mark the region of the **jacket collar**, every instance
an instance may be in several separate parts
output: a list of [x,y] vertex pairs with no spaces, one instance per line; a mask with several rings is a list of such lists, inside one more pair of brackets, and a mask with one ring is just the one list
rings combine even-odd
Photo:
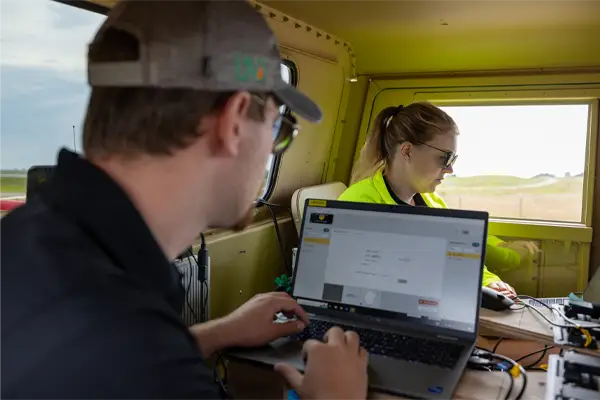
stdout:
[[177,313],[181,313],[184,297],[183,289],[179,282],[180,276],[173,265],[166,257],[140,214],[126,194],[106,173],[75,153],[63,148],[59,153],[57,166],[49,185],[40,193],[43,201],[74,221],[92,241],[100,247],[114,263],[133,279],[162,294]]

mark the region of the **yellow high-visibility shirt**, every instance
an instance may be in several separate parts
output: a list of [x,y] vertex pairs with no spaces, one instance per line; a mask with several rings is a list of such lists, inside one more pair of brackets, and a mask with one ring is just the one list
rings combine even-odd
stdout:
[[[366,178],[348,187],[340,196],[337,200],[344,201],[350,201],[367,203],[388,204],[392,205],[397,203],[392,197],[386,186],[381,168],[371,177]],[[519,255],[507,248],[497,246],[506,243],[493,235],[488,235],[486,250],[486,265],[491,261],[495,264],[503,264],[507,269],[519,265],[520,261]],[[448,208],[442,198],[438,195],[434,193],[425,193],[420,195],[428,206],[434,208]],[[484,266],[482,285],[487,287],[490,283],[501,281],[499,277],[488,270],[487,266]]]

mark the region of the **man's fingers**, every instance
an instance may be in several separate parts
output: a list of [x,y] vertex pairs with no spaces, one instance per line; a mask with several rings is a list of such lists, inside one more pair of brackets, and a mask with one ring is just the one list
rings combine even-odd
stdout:
[[359,350],[359,356],[364,360],[368,360],[368,356],[369,354],[364,347],[360,347]]
[[497,291],[500,289],[497,283],[495,282],[491,283],[487,286],[490,288]]
[[344,344],[345,340],[345,337],[344,332],[340,327],[334,326],[327,331],[324,336],[323,341],[327,343],[333,344],[335,345]]
[[358,352],[360,345],[360,340],[359,336],[356,332],[352,331],[346,331],[344,334],[347,345],[353,349],[357,349]]
[[291,388],[297,391],[299,390],[302,384],[303,379],[303,375],[291,365],[286,363],[279,363],[274,366],[275,371],[281,375],[287,382]]
[[277,338],[292,335],[298,333],[303,330],[306,326],[304,322],[300,321],[290,321],[288,322],[273,324],[273,329],[277,337]]
[[304,342],[304,343],[302,347],[302,357],[306,365],[306,361],[308,357],[308,354],[320,346],[321,346],[325,345],[323,343],[317,340],[313,339],[309,339]]
[[309,320],[308,316],[301,306],[292,298],[287,295],[284,295],[288,297],[278,296],[272,296],[270,299],[270,303],[272,308],[273,314],[282,311],[288,312],[292,312],[299,318],[307,325],[309,324]]

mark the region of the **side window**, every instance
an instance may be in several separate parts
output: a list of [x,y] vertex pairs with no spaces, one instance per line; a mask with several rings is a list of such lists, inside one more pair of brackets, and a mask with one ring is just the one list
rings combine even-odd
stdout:
[[[268,160],[266,166],[265,178],[260,198],[263,200],[268,200],[274,189],[276,178],[280,160],[280,156],[274,157],[271,155]],[[286,61],[281,64],[281,70],[282,78],[286,83],[296,85],[297,81],[297,75],[294,63]],[[284,106],[281,106],[281,113],[289,112]],[[274,136],[278,132],[274,131]]]
[[26,173],[30,167],[38,165],[55,165],[58,150],[63,147],[81,151],[80,132],[89,93],[86,77],[86,63],[87,45],[104,19],[103,15],[57,2],[44,0],[2,1],[1,23],[2,27],[2,57],[0,66],[2,77],[1,120],[2,140],[0,164],[2,169],[0,192],[4,200],[24,201],[26,192]]
[[[2,198],[23,202],[26,194],[26,175],[29,168],[38,165],[55,165],[58,150],[63,146],[79,152],[81,148],[81,127],[89,93],[86,77],[86,63],[87,45],[104,19],[104,15],[57,2],[44,0],[8,1],[3,3],[1,16],[2,30],[2,58],[1,62],[2,84],[1,114],[2,142],[0,162],[1,173],[0,190]],[[266,166],[265,179],[261,198],[267,200],[273,190],[280,157],[270,157]],[[293,63],[287,61],[281,64],[282,78],[289,83],[296,84],[296,71]]]
[[547,105],[467,106],[441,106],[453,118],[459,127],[458,146],[458,158],[454,167],[454,174],[446,179],[437,191],[451,208],[484,210],[488,211],[491,217],[569,222],[583,222],[584,170],[586,166],[586,144],[588,135],[590,106],[586,104]]

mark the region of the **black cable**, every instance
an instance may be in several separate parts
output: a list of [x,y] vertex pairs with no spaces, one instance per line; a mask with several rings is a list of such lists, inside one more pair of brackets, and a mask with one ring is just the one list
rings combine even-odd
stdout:
[[292,212],[290,208],[283,205],[271,203],[267,202],[263,200],[258,200],[258,203],[261,204],[265,205],[269,207],[281,208],[285,209],[290,216],[290,217],[293,223],[294,220],[294,217]]
[[[186,304],[190,311],[192,315],[193,319],[193,324],[198,323],[199,319],[192,306],[189,299],[189,293],[191,288],[192,278],[192,268],[193,266],[191,261],[189,261],[189,279],[185,292],[185,296]],[[197,261],[195,257],[191,248],[188,248],[186,252],[186,253],[190,255],[188,257],[195,261],[197,265]]]
[[[217,359],[214,366],[213,370],[214,380],[218,383],[221,393],[222,397],[229,399],[231,398],[228,391],[227,386],[227,366],[220,352],[217,352]],[[224,373],[222,378],[218,369],[220,363],[223,367]]]
[[520,362],[520,361],[537,354],[541,353],[540,357],[534,362],[528,365],[523,367],[527,369],[535,366],[543,360],[547,353],[547,351],[554,348],[554,346],[551,346],[545,345],[543,349],[533,352],[530,353],[514,361],[516,362]]
[[[489,357],[491,361],[491,359],[496,359],[504,361],[512,365],[512,367],[517,366],[523,379],[523,383],[521,389],[514,400],[520,400],[524,393],[528,382],[526,370],[516,361],[502,355],[494,353],[492,353],[487,350],[482,348],[476,347],[472,354],[481,357]],[[508,371],[511,377],[511,383],[508,391],[505,397],[505,400],[508,400],[514,386],[514,378],[511,372]]]
[[199,301],[200,309],[200,314],[201,322],[204,322],[208,320],[207,309],[208,295],[209,289],[207,281],[207,273],[209,266],[209,260],[208,251],[206,245],[206,240],[204,234],[200,233],[201,240],[201,244],[200,248],[198,252],[198,259],[195,261],[197,262],[198,274],[197,278],[200,283],[200,297]]
[[288,259],[287,259],[285,251],[285,246],[279,227],[275,213],[273,209],[274,205],[261,201],[259,202],[266,205],[269,210],[271,214],[281,253],[288,276],[292,276],[293,272]]
[[492,353],[497,353],[497,351],[501,342],[505,339],[503,338],[499,338],[499,339],[492,349],[491,352]]
[[510,381],[509,387],[504,399],[504,400],[508,400],[513,390],[515,382],[515,378],[514,377],[509,370],[505,370],[505,372],[509,375]]
[[[519,364],[515,361],[507,357],[497,354],[492,354],[492,357],[505,361],[512,364],[513,366],[517,365],[520,371],[520,374],[523,378],[523,383],[521,389],[518,394],[515,400],[520,400],[522,397],[525,391],[528,382],[527,378],[527,374],[524,368]],[[505,400],[508,400],[510,393],[510,392],[506,394]],[[512,378],[512,373],[511,376]],[[512,385],[511,388],[512,390]]]

